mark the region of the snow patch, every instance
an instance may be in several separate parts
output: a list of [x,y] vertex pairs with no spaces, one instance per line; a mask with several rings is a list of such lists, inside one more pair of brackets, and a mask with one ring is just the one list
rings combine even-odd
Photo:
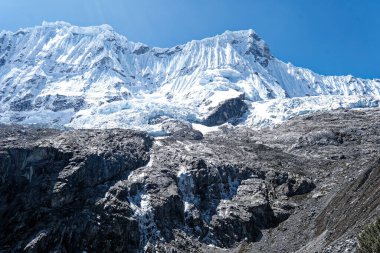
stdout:
[[193,123],[192,126],[192,128],[196,130],[201,132],[204,135],[208,133],[213,132],[220,131],[220,130],[219,126],[217,126],[209,127],[201,124]]
[[199,200],[193,193],[195,185],[194,184],[193,178],[191,174],[187,169],[185,166],[181,166],[180,169],[177,174],[178,182],[178,186],[180,191],[182,195],[182,198],[184,202],[185,214],[186,212],[189,216],[188,212],[190,212],[193,207],[199,203]]
[[339,109],[347,109],[370,108],[379,107],[379,99],[374,97],[364,96],[320,96],[285,99],[276,99],[265,101],[251,103],[250,113],[249,114],[246,121],[246,125],[257,128],[279,124],[292,118],[317,112],[328,111]]

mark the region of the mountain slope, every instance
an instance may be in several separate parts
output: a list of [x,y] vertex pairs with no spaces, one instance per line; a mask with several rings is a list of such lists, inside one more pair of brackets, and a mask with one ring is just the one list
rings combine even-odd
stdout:
[[190,134],[153,138],[143,132],[121,129],[91,130],[62,130],[33,127],[0,125],[0,218],[0,252],[205,252],[209,253],[242,252],[279,253],[286,252],[313,253],[328,253],[355,252],[357,235],[380,214],[380,136],[379,109],[362,111],[338,111],[295,118],[273,129],[254,130],[243,128],[211,133],[196,139]]
[[[380,80],[365,80],[349,76],[337,77],[321,76],[309,70],[295,67],[273,57],[266,43],[252,30],[232,32],[228,31],[220,35],[167,49],[151,48],[144,44],[131,42],[106,25],[95,27],[78,27],[62,22],[44,24],[34,28],[22,29],[16,32],[0,32],[0,123],[33,123],[65,125],[77,128],[101,128],[120,127],[139,128],[149,130],[157,128],[156,123],[167,117],[198,123],[210,122],[208,125],[218,125],[234,118],[241,118],[240,123],[257,126],[279,122],[292,116],[297,103],[293,103],[293,108],[286,108],[286,116],[274,114],[267,110],[256,110],[261,107],[267,108],[267,101],[281,105],[287,104],[288,98],[328,95],[314,99],[322,109],[331,109],[326,101],[339,100],[339,108],[377,106],[377,99],[380,89]],[[220,110],[217,109],[227,101],[231,101]]]

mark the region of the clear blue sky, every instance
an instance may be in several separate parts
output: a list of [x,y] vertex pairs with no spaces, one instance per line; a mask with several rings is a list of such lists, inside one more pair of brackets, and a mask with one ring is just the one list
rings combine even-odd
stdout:
[[333,74],[337,75],[352,74],[359,77],[374,78],[380,78],[380,0],[60,0],[0,0],[0,30],[9,30],[14,31],[22,27],[28,27],[41,24],[43,20],[50,21],[62,20],[79,26],[96,25],[106,23],[112,25],[117,32],[127,36],[131,41],[140,41],[151,46],[169,47],[195,39],[199,39],[219,34],[226,30],[238,30],[252,28],[268,43],[274,55],[281,60],[289,61],[298,66],[309,68],[321,74]]

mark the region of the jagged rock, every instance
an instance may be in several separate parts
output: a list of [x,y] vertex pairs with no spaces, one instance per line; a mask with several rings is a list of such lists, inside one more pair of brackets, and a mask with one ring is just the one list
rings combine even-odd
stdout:
[[[277,190],[277,184],[266,174],[275,172],[250,167],[249,159],[262,163],[247,152],[244,161],[231,160],[227,163],[224,159],[225,145],[210,146],[208,140],[188,138],[178,142],[178,135],[174,134],[170,137],[159,141],[151,148],[152,140],[142,133],[124,130],[77,130],[66,131],[3,127],[0,141],[3,145],[0,154],[0,170],[2,182],[0,189],[2,207],[0,211],[2,217],[1,224],[5,232],[0,238],[1,249],[7,250],[44,251],[48,250],[69,251],[77,250],[96,251],[132,252],[161,246],[162,242],[169,243],[175,241],[180,231],[191,233],[203,244],[211,243],[221,247],[231,247],[244,240],[253,241],[258,240],[262,229],[273,227],[287,217],[280,212],[287,212],[278,205],[272,205],[276,199],[285,198],[286,194]],[[278,152],[262,145],[250,144],[252,153]],[[175,133],[185,128],[189,130],[186,125],[174,125],[171,129]],[[281,184],[294,185],[289,175],[282,180]],[[294,195],[306,193],[294,190]],[[211,153],[203,153],[210,148]],[[299,176],[301,182],[307,180]],[[198,158],[191,157],[194,152]]]
[[[333,252],[355,249],[356,236],[369,221],[378,215],[379,171],[380,129],[377,122],[380,110],[368,111],[341,111],[294,119],[276,128],[257,131],[243,128],[231,128],[226,131],[212,132],[199,139],[173,134],[189,126],[169,121],[162,125],[172,136],[153,138],[144,133],[127,130],[59,130],[10,126],[0,126],[0,228],[0,252],[44,252],[48,251],[67,252],[238,252]],[[332,159],[342,154],[346,159]]]
[[139,55],[147,53],[150,49],[149,47],[143,45],[133,51],[134,54]]
[[138,250],[139,235],[138,224],[136,220],[131,219],[132,211],[128,205],[122,206],[116,199],[111,202],[123,212],[116,212],[101,201],[107,191],[116,181],[126,177],[131,171],[146,164],[149,158],[148,153],[152,140],[146,134],[127,130],[87,131],[74,131],[62,132],[51,130],[2,127],[0,142],[1,143],[0,162],[1,185],[0,210],[2,232],[0,236],[0,249],[7,251],[26,251],[30,252],[51,251],[67,252],[80,251],[122,251],[127,248],[132,252]]
[[239,97],[230,99],[224,101],[220,104],[204,119],[203,124],[207,125],[208,126],[213,126],[220,125],[226,122],[237,123],[238,121],[248,109],[247,105],[244,101],[244,95],[240,95]]

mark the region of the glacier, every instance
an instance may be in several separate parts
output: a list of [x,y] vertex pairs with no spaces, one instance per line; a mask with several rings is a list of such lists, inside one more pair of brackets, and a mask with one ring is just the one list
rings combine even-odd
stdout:
[[158,48],[130,41],[107,25],[88,27],[79,27],[63,22],[45,22],[40,26],[22,29],[15,32],[4,31],[0,32],[0,123],[35,124],[76,128],[133,128],[152,132],[159,131],[162,121],[173,119],[189,122],[208,132],[207,128],[232,123],[236,125],[257,128],[278,124],[298,115],[303,115],[318,111],[342,109],[379,107],[380,79],[363,79],[350,76],[324,76],[279,60],[273,56],[267,44],[252,30],[228,31],[214,37],[196,40],[170,48]]

